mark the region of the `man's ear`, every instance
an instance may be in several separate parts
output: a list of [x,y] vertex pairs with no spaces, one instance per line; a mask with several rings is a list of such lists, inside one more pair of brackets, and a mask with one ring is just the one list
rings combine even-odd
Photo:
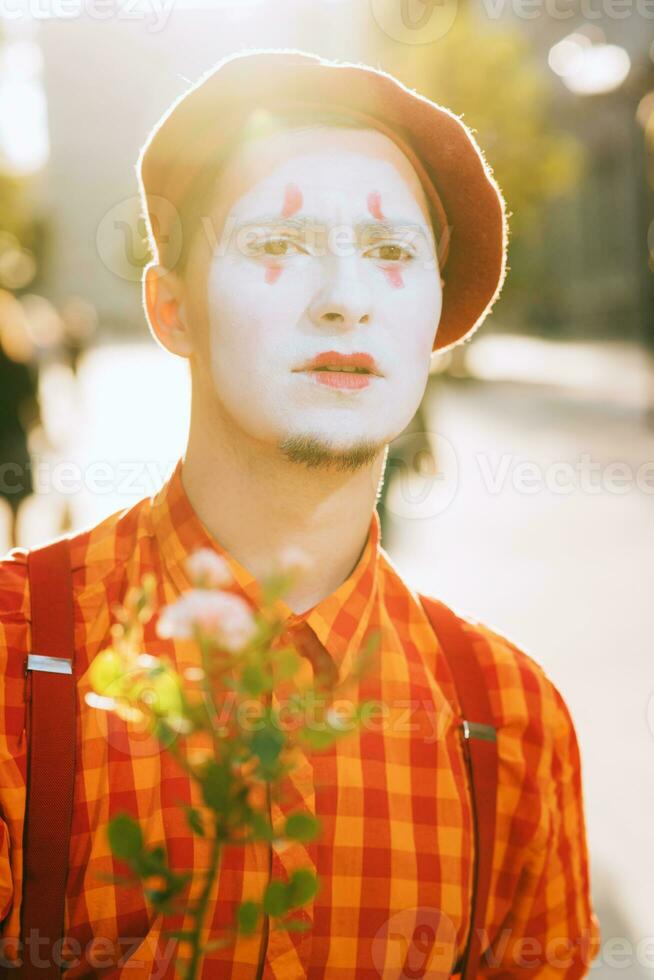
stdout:
[[192,339],[186,317],[184,301],[184,284],[178,274],[154,263],[150,263],[144,270],[143,281],[143,299],[149,326],[157,342],[167,350],[180,356],[189,357],[193,352]]

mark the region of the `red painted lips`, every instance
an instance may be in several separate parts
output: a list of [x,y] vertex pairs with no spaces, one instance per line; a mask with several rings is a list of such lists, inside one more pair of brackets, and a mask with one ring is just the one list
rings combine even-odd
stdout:
[[324,351],[294,370],[308,373],[317,383],[332,387],[347,389],[361,389],[370,385],[373,378],[381,375],[376,362],[372,356],[363,352],[345,354],[335,351]]

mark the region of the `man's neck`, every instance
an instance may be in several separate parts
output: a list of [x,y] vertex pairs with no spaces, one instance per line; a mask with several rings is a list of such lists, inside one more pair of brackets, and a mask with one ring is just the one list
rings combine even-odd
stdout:
[[182,467],[182,482],[191,504],[199,518],[222,547],[257,579],[263,578],[288,547],[300,549],[308,559],[309,568],[283,600],[298,615],[312,607],[334,591],[353,571],[366,544],[384,462],[383,452],[371,463],[351,472],[322,467],[310,468],[303,464],[288,461],[274,447],[260,444],[246,438],[230,439],[228,433],[207,432],[206,426],[194,425],[193,419]]

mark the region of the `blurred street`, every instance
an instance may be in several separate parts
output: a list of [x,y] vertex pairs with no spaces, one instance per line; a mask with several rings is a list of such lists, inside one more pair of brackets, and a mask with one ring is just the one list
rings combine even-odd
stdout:
[[[565,697],[573,715],[581,748],[593,892],[604,941],[622,938],[633,952],[593,966],[592,977],[613,977],[620,962],[622,977],[652,977],[635,956],[638,942],[653,932],[654,887],[651,870],[654,799],[654,686],[652,666],[653,607],[651,599],[652,559],[654,552],[654,431],[646,426],[636,409],[594,399],[567,398],[556,388],[529,383],[446,383],[429,400],[438,445],[444,436],[456,452],[443,454],[450,465],[449,489],[439,491],[446,510],[429,519],[394,518],[385,545],[401,572],[418,588],[432,592],[508,636],[543,666]],[[620,493],[605,486],[591,492],[572,481],[569,491],[557,493],[543,485],[555,461],[577,462],[586,452],[605,474],[610,463],[625,462],[625,476],[649,461],[648,486],[624,479]],[[514,475],[524,460],[535,464],[532,492],[525,492]],[[499,483],[489,488],[483,471],[484,460]],[[389,493],[389,506],[404,509],[401,493]],[[505,482],[500,481],[500,459],[509,460]],[[419,479],[406,495],[417,497],[422,493]],[[566,487],[563,470],[557,480]]]

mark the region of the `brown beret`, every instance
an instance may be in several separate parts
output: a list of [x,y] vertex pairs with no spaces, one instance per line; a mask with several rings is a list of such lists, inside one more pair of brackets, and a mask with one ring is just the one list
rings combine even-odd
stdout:
[[304,50],[288,49],[244,49],[219,61],[171,105],[148,135],[135,167],[148,231],[161,263],[172,268],[177,256],[166,262],[166,246],[172,239],[166,217],[177,213],[204,167],[220,164],[252,110],[332,110],[384,132],[402,149],[414,167],[424,189],[430,207],[440,269],[444,279],[442,312],[433,350],[445,350],[470,337],[483,322],[500,293],[506,273],[508,229],[504,197],[470,129],[453,112],[409,88],[388,73],[368,65],[330,60]]

